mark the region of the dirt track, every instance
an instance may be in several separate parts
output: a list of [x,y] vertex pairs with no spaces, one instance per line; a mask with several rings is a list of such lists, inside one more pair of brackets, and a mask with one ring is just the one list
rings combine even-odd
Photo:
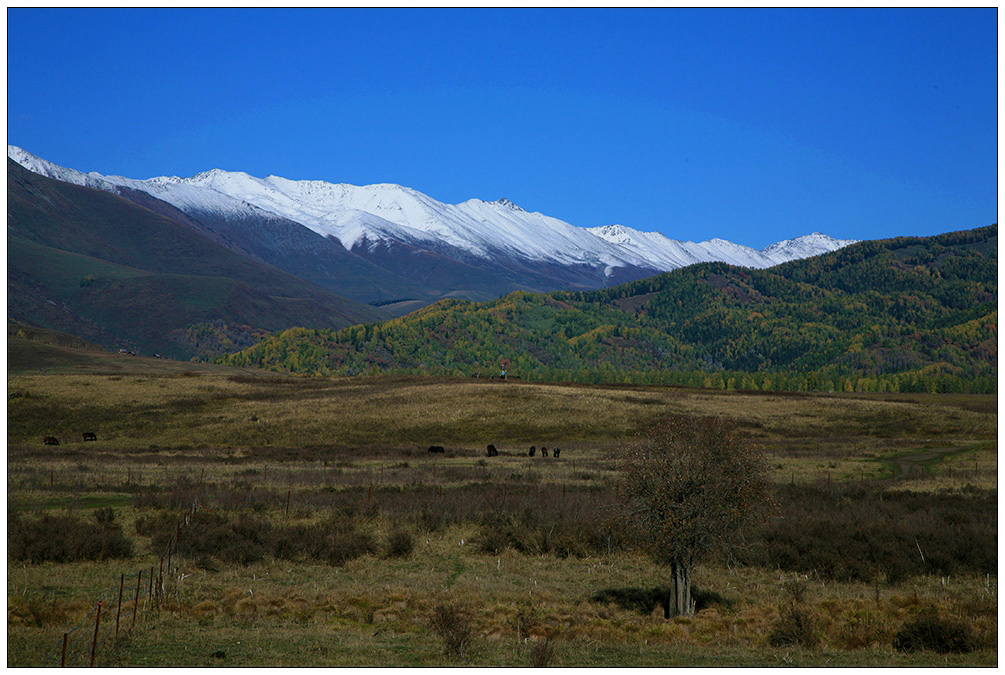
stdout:
[[931,461],[945,455],[955,452],[958,448],[949,447],[929,450],[916,454],[898,457],[887,460],[894,468],[894,479],[901,479],[926,475],[925,465]]

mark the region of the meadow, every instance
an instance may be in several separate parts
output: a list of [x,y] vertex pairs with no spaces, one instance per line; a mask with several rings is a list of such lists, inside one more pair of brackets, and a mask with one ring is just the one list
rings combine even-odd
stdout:
[[[136,628],[103,646],[97,666],[527,666],[874,666],[997,665],[997,399],[988,395],[776,393],[632,386],[560,385],[465,378],[379,377],[332,378],[283,376],[254,370],[149,359],[13,340],[8,353],[8,666],[41,666],[120,575],[155,566],[182,513],[199,506],[182,535],[162,602],[144,604]],[[658,600],[665,573],[624,541],[612,519],[620,451],[668,413],[729,416],[763,450],[776,488],[771,513],[732,553],[706,562],[694,572],[698,610],[694,617],[665,620]],[[111,542],[92,560],[52,556],[51,534],[39,526],[47,515],[98,528]],[[929,617],[964,648],[910,651],[893,647],[906,628]],[[561,448],[560,457],[527,456],[529,446]],[[59,446],[42,445],[45,435],[59,438]],[[486,445],[495,444],[500,456],[486,457]]]

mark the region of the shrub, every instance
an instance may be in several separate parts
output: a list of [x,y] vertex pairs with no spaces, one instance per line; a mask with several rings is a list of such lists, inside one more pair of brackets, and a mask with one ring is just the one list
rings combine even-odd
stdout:
[[437,634],[443,643],[445,651],[448,655],[457,656],[462,656],[466,654],[470,647],[473,630],[467,616],[456,605],[448,604],[443,604],[435,606],[431,622],[432,630]]
[[113,523],[115,519],[115,511],[110,507],[96,509],[93,513],[93,517],[98,524],[105,525]]
[[792,646],[814,647],[817,643],[818,639],[814,631],[814,623],[810,612],[801,606],[793,604],[782,609],[781,615],[774,625],[768,637],[769,644],[775,647]]
[[396,530],[389,535],[386,543],[385,556],[389,558],[405,558],[411,555],[414,548],[414,540],[411,534],[403,530]]
[[819,639],[814,630],[814,622],[811,613],[804,605],[808,588],[808,584],[804,579],[796,578],[783,583],[783,590],[788,597],[788,602],[781,606],[779,619],[775,623],[768,637],[769,644],[775,647],[792,646],[800,646],[810,648],[815,647]]
[[14,528],[8,531],[8,553],[15,560],[39,563],[46,561],[59,562],[69,562],[81,560],[100,560],[129,557],[132,553],[132,542],[124,536],[120,526],[109,523],[97,524],[82,522],[72,515],[57,516],[45,514],[35,520],[16,519]]
[[532,667],[546,667],[550,666],[554,658],[554,649],[552,641],[549,637],[548,639],[541,641],[536,641],[530,649],[530,661],[529,665]]
[[893,641],[893,647],[899,651],[910,651],[931,650],[942,654],[949,653],[968,653],[977,649],[977,639],[971,626],[955,619],[940,616],[935,609],[924,612],[913,620],[905,623],[897,633]]

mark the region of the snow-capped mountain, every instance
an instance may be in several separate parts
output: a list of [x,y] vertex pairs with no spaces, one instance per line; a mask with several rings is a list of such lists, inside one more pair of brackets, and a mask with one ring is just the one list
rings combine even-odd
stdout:
[[620,224],[589,228],[592,233],[640,256],[656,267],[667,271],[695,263],[717,261],[745,267],[764,268],[801,258],[810,257],[839,249],[857,240],[841,240],[819,233],[815,233],[776,243],[760,251],[718,238],[698,243],[673,240],[658,232],[643,232]]
[[761,268],[842,248],[854,241],[835,239],[818,233],[778,243],[760,251],[716,238],[698,243],[676,241],[654,232],[643,232],[620,224],[586,229],[540,213],[526,211],[506,199],[491,202],[473,198],[459,204],[445,204],[408,187],[392,184],[358,186],[314,180],[292,180],[276,176],[259,177],[215,169],[186,178],[164,176],[142,180],[75,171],[48,162],[14,146],[8,146],[8,157],[30,170],[63,181],[126,195],[139,191],[169,204],[196,221],[226,228],[232,238],[240,238],[241,228],[255,228],[262,222],[298,224],[327,240],[337,240],[347,250],[383,268],[427,284],[448,291],[468,290],[491,294],[516,289],[594,288],[639,278],[700,262],[721,261],[736,265]]

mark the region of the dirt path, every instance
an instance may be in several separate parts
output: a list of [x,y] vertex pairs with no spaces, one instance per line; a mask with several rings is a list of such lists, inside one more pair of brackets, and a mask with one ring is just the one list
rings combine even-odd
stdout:
[[924,476],[926,472],[926,465],[933,460],[952,453],[957,452],[959,448],[951,447],[928,450],[917,454],[902,456],[885,460],[894,467],[894,479],[902,479],[912,477]]

